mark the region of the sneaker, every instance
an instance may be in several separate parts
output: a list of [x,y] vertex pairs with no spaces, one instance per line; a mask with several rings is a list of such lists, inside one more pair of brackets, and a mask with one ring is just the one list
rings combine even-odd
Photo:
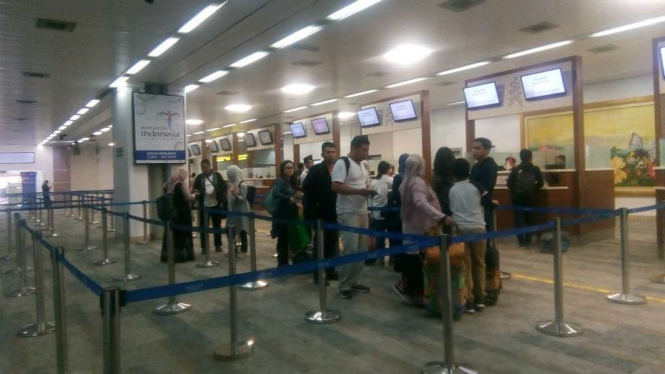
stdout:
[[368,293],[370,292],[370,288],[361,284],[351,285],[351,290],[354,291],[361,293]]
[[223,250],[221,246],[216,246],[215,249],[215,251],[219,253],[223,252]]
[[414,302],[410,295],[409,296],[403,288],[403,286],[401,282],[399,282],[394,285],[393,284],[393,289],[407,305],[414,305]]
[[352,299],[353,297],[353,292],[350,290],[338,290],[338,293],[341,298],[346,299]]
[[485,304],[475,304],[474,307],[475,310],[479,312],[482,312],[485,308],[486,307]]
[[472,309],[467,308],[466,310],[466,314],[470,314],[471,315],[476,313],[475,309],[471,308]]

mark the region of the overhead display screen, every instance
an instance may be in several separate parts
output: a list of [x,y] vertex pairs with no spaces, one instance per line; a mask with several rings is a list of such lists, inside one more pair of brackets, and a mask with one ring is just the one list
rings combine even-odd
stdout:
[[393,116],[394,121],[398,122],[403,121],[407,121],[416,119],[417,117],[414,105],[412,100],[407,100],[403,101],[389,104],[391,112]]
[[363,109],[357,112],[358,117],[361,127],[367,127],[376,126],[380,124],[380,122],[377,111],[375,107],[370,107],[372,108]]
[[252,147],[256,146],[256,141],[253,133],[247,133],[244,138],[245,145],[248,147]]
[[327,120],[326,118],[318,118],[316,119],[312,119],[311,122],[312,128],[315,134],[319,135],[326,134],[330,133],[330,131]]
[[258,133],[260,142],[263,145],[269,145],[273,144],[272,133],[268,130],[263,130]]
[[491,82],[485,84],[464,88],[464,93],[467,106],[470,109],[475,109],[492,106],[500,104],[499,97],[495,82]]
[[200,156],[201,154],[201,150],[198,144],[193,144],[189,147],[191,147],[192,154],[196,156]]
[[221,149],[224,151],[231,151],[232,149],[230,142],[228,138],[223,138],[218,141],[220,141]]
[[562,69],[555,69],[548,71],[527,75],[521,77],[524,92],[526,100],[540,99],[555,96],[565,95],[566,91],[563,79]]
[[291,124],[290,125],[291,133],[294,139],[295,138],[303,138],[307,136],[306,131],[302,122],[295,122]]
[[214,141],[208,142],[206,142],[207,145],[210,151],[214,153],[219,152],[219,148],[216,141],[212,140]]

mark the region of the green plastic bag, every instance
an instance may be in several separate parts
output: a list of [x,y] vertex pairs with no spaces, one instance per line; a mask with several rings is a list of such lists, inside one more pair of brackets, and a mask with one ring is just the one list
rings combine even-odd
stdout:
[[310,234],[306,226],[298,225],[289,225],[288,230],[288,234],[289,246],[291,250],[295,251],[299,251],[304,250],[308,247],[311,242]]

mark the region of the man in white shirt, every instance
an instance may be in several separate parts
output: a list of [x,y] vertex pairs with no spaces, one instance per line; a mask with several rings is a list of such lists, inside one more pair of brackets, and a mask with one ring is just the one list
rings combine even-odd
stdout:
[[[368,157],[370,143],[367,136],[355,136],[351,143],[351,151],[347,157],[342,157],[335,163],[332,173],[332,190],[338,194],[336,208],[339,224],[367,229],[369,225],[367,206],[367,198],[377,194],[370,187],[371,182],[369,170],[365,161]],[[364,265],[363,261],[350,264],[340,267],[338,292],[342,298],[349,299],[353,298],[353,291],[367,293],[370,289],[360,283],[360,278]],[[368,251],[368,236],[342,231],[341,235],[344,254],[350,254]]]
[[311,155],[307,156],[303,159],[304,163],[304,169],[300,175],[299,177],[299,181],[300,185],[302,185],[309,172],[309,171],[314,164],[313,158]]

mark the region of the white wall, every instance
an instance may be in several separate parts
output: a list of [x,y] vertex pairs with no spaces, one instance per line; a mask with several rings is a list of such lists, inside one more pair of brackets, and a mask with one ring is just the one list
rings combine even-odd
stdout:
[[35,152],[35,163],[31,164],[0,164],[0,171],[38,171],[36,184],[37,192],[41,192],[41,185],[44,180],[49,180],[50,185],[53,186],[53,151],[51,147],[21,146],[6,145],[1,148],[2,152]]
[[89,190],[110,189],[114,189],[113,174],[113,158],[114,148],[104,145],[97,147],[93,144],[85,143],[80,146],[81,153],[78,155],[70,154],[70,164],[71,186],[72,190]]

